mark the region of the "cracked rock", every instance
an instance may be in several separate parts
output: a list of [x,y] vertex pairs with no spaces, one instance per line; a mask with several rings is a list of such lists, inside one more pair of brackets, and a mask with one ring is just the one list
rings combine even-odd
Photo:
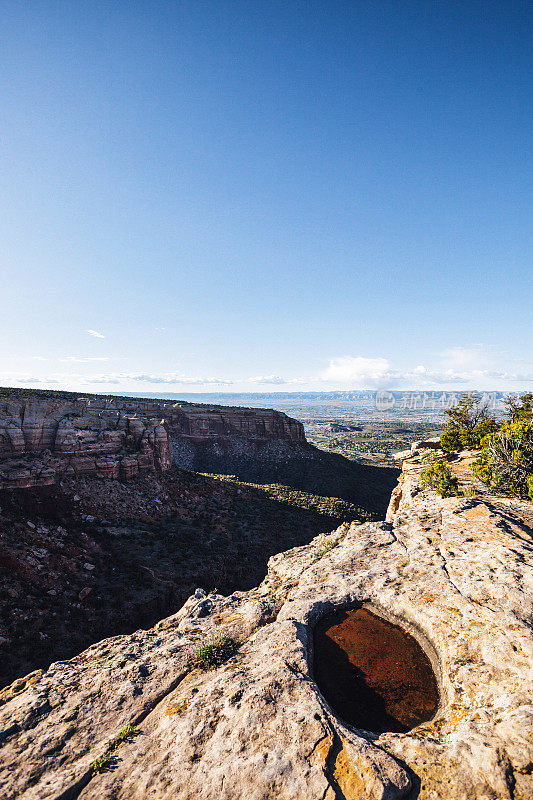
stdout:
[[[267,576],[257,588],[212,601],[197,591],[178,612],[151,629],[98,642],[72,660],[59,662],[8,687],[0,713],[1,748],[0,793],[5,800],[145,800],[402,800],[529,800],[533,796],[531,726],[533,722],[530,627],[533,607],[533,572],[530,565],[531,532],[520,520],[520,504],[501,512],[494,504],[457,498],[443,499],[419,488],[418,469],[407,463],[386,527],[383,523],[343,526],[335,533],[336,546],[324,553],[325,536],[270,558]],[[330,709],[315,684],[310,666],[314,623],[325,613],[353,604],[364,605],[411,632],[430,656],[439,683],[440,705],[435,717],[406,733],[377,733],[351,728]],[[194,652],[223,635],[238,643],[226,660],[212,669],[192,668]],[[91,766],[127,724],[135,724],[138,734],[116,745],[114,768],[95,774]],[[196,608],[211,603],[208,616],[197,616]],[[140,692],[139,665],[145,668]]]

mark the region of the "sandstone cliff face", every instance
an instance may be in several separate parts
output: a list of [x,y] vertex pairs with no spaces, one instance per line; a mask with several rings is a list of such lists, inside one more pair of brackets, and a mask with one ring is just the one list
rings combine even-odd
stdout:
[[281,412],[269,409],[197,405],[187,403],[140,400],[108,399],[96,399],[91,401],[91,408],[105,410],[114,409],[143,416],[156,416],[164,420],[168,427],[171,441],[173,463],[186,469],[230,472],[235,469],[235,465],[248,461],[278,461],[293,458],[296,453],[300,456],[314,451],[306,441],[303,424]]
[[98,410],[91,408],[90,401],[78,400],[72,403],[50,399],[20,399],[0,398],[0,489],[52,485],[64,476],[87,477],[128,478],[151,471],[163,471],[171,465],[170,443],[167,428],[161,420],[136,417],[117,410]]
[[[196,592],[179,611],[150,630],[104,640],[70,661],[58,662],[15,683],[3,693],[4,706],[0,709],[2,797],[38,800],[75,798],[109,800],[176,798],[195,800],[379,800],[417,797],[423,800],[529,800],[533,793],[530,727],[533,721],[530,630],[533,605],[533,572],[526,559],[531,549],[531,530],[523,521],[531,511],[528,503],[499,506],[488,500],[453,498],[444,500],[419,488],[419,465],[406,465],[401,493],[391,508],[390,522],[348,526],[271,559],[267,576],[259,588],[225,597]],[[377,735],[348,726],[331,709],[317,687],[311,670],[313,625],[325,612],[357,602],[407,628],[428,652],[439,680],[441,703],[435,718],[406,733]],[[240,646],[224,664],[207,672],[194,667],[191,657],[199,646],[218,634],[231,635]],[[134,735],[115,739],[127,723],[137,725]],[[93,770],[94,761],[107,752],[103,772]]]
[[106,410],[114,409],[142,415],[157,416],[165,419],[172,434],[197,439],[238,435],[257,440],[266,439],[281,439],[302,444],[306,443],[303,425],[281,412],[270,409],[262,409],[201,405],[157,401],[135,400],[121,400],[96,399],[91,401],[91,407]]
[[280,446],[285,457],[290,456],[293,448],[308,448],[302,424],[280,412],[271,410],[198,406],[173,403],[101,398],[70,401],[38,398],[20,399],[0,396],[0,489],[52,485],[62,476],[127,478],[153,470],[162,471],[169,467],[173,457],[174,463],[187,468],[200,467],[199,459],[223,457],[229,452],[240,458],[256,458],[261,454],[274,458],[279,457]]

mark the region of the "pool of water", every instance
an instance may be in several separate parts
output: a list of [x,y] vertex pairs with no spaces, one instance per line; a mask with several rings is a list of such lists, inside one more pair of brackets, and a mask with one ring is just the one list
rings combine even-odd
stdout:
[[363,608],[342,610],[324,616],[315,627],[313,671],[315,680],[328,703],[342,719],[356,727],[377,733],[389,732],[405,732],[432,718],[438,709],[439,701],[438,685],[430,660],[416,639],[400,627]]

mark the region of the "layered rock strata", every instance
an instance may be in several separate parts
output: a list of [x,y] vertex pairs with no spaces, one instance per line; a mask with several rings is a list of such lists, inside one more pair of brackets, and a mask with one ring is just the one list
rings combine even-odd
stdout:
[[95,398],[90,401],[90,407],[101,411],[116,410],[165,419],[172,434],[197,439],[240,435],[253,439],[281,439],[302,444],[306,443],[303,425],[282,412],[269,409],[200,405],[187,403],[128,399],[118,399]]
[[[408,466],[387,523],[342,526],[332,533],[270,559],[268,574],[259,588],[225,597],[198,591],[179,611],[150,630],[104,640],[70,661],[58,662],[15,683],[3,693],[4,706],[0,709],[1,751],[1,795],[8,800],[93,800],[157,800],[161,798],[191,800],[390,800],[415,797],[425,800],[527,800],[533,795],[531,729],[533,723],[530,626],[533,607],[533,575],[527,559],[531,551],[531,530],[524,524],[521,503],[502,510],[490,503],[469,498],[441,499],[418,485],[419,465]],[[435,718],[407,732],[377,734],[349,726],[329,707],[315,683],[311,669],[313,626],[326,612],[358,604],[403,627],[416,637],[430,658],[439,681],[440,705]],[[230,636],[237,644],[224,663],[206,671],[196,666],[200,646],[221,644],[220,636]]]
[[153,470],[166,470],[174,457],[174,463],[187,468],[205,467],[205,459],[223,458],[228,452],[237,457],[254,459],[262,455],[269,458],[290,457],[294,450],[312,450],[306,441],[302,424],[280,412],[266,409],[232,408],[137,400],[96,398],[69,400],[37,398],[16,399],[0,396],[0,488],[23,488],[53,484],[64,475],[126,478]]
[[306,441],[303,424],[281,412],[270,409],[259,409],[158,401],[96,398],[91,401],[91,409],[109,410],[114,409],[143,416],[157,416],[165,421],[168,427],[171,440],[173,463],[184,468],[203,471],[217,471],[230,472],[246,462],[277,462],[292,459],[296,456],[311,456],[316,452]]
[[163,471],[171,465],[171,452],[168,430],[164,422],[159,419],[142,418],[116,410],[98,410],[91,408],[88,401],[78,400],[71,403],[50,399],[20,399],[0,398],[0,489],[30,487],[52,485],[64,476],[87,477],[128,478],[151,471]]

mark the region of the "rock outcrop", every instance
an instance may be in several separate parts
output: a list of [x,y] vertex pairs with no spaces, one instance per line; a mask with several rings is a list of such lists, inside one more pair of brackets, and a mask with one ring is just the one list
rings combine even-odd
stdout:
[[64,476],[87,477],[128,478],[151,471],[161,472],[171,466],[171,452],[168,430],[162,419],[143,417],[117,410],[93,408],[90,401],[80,400],[69,402],[52,399],[16,399],[0,397],[0,489],[30,487],[52,485]]
[[[523,521],[530,504],[502,506],[471,498],[441,499],[418,485],[419,464],[407,464],[387,522],[343,525],[333,533],[271,558],[267,576],[258,588],[226,597],[197,591],[178,612],[149,630],[101,641],[70,661],[58,662],[17,682],[3,692],[0,711],[1,795],[8,800],[127,800],[178,798],[182,800],[391,800],[417,797],[423,800],[527,800],[533,795],[531,729],[533,723],[530,626],[533,606],[530,529]],[[406,733],[377,734],[348,726],[328,705],[316,685],[311,670],[313,626],[327,611],[359,604],[404,627],[417,638],[431,660],[439,682],[440,706],[435,718]],[[223,644],[228,659],[211,670],[196,667],[199,646]]]
[[126,478],[152,471],[164,471],[172,462],[186,468],[197,468],[210,459],[233,455],[253,459],[263,456],[275,458],[291,456],[294,450],[312,450],[306,441],[302,424],[280,412],[266,409],[231,408],[138,400],[101,398],[65,400],[35,397],[17,399],[0,396],[0,489],[52,485],[64,476]]
[[129,399],[115,399],[97,398],[90,401],[92,409],[113,410],[165,419],[172,435],[198,439],[239,435],[255,440],[280,439],[302,444],[306,443],[303,425],[282,412],[269,409],[261,409],[172,402]]
[[120,398],[115,399],[98,398],[91,400],[91,408],[106,411],[113,409],[142,416],[157,417],[164,420],[168,428],[171,442],[173,463],[186,469],[230,472],[247,462],[277,462],[307,455],[312,456],[315,450],[307,443],[302,423],[289,417],[282,412],[273,410],[185,403],[128,399]]

